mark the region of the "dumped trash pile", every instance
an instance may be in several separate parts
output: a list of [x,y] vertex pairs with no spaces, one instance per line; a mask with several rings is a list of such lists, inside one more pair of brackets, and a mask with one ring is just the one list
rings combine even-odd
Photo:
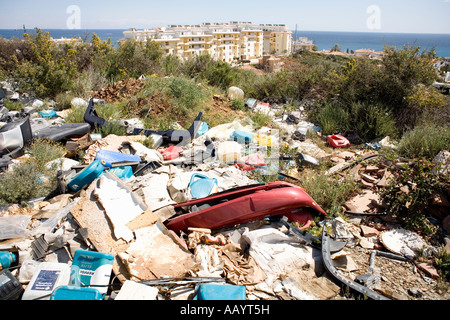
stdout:
[[132,97],[141,90],[144,84],[144,81],[139,79],[135,79],[129,78],[131,79],[122,80],[115,83],[97,92],[93,92],[93,97],[98,99],[102,99],[108,102],[115,102],[125,98],[129,98]]
[[[30,200],[29,209],[11,205],[0,212],[1,299],[46,300],[118,300],[137,299],[160,300],[311,300],[348,299],[345,288],[370,299],[449,299],[434,289],[438,274],[430,264],[417,262],[418,255],[431,256],[436,249],[415,233],[392,225],[375,191],[390,178],[386,168],[366,164],[367,160],[381,155],[375,149],[366,154],[342,149],[348,145],[345,137],[329,137],[329,145],[336,147],[330,154],[307,139],[307,131],[319,133],[321,129],[304,120],[301,110],[275,117],[276,107],[249,99],[246,107],[274,116],[274,121],[287,136],[279,137],[276,129],[265,127],[255,131],[250,121],[236,121],[210,128],[200,113],[190,127],[160,131],[148,129],[135,119],[120,120],[128,135],[100,137],[91,130],[108,124],[95,113],[95,99],[86,104],[85,123],[69,124],[56,114],[37,112],[31,108],[15,113],[2,109],[1,114],[4,124],[0,129],[1,167],[6,170],[22,157],[25,144],[37,137],[63,143],[67,150],[66,157],[59,159],[58,191],[50,197]],[[354,174],[364,185],[364,192],[346,204],[348,219],[329,219],[326,213],[304,189],[290,182],[297,180],[279,168],[281,160],[289,166],[317,166],[322,158],[336,163],[327,174]],[[121,90],[128,85],[121,84],[97,94],[97,98],[111,101],[122,96]],[[273,156],[283,139],[299,151],[295,157]],[[304,230],[318,222],[324,234],[315,236]],[[277,174],[278,182],[261,183],[258,177]],[[75,161],[69,155],[84,152],[83,161]],[[143,143],[151,137],[152,145]]]

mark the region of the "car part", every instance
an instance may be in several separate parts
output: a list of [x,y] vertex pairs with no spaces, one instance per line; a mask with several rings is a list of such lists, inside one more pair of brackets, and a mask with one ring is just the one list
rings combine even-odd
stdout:
[[388,298],[360,284],[347,278],[340,273],[335,267],[331,259],[331,253],[330,248],[331,238],[327,234],[327,223],[323,224],[322,239],[322,256],[325,268],[334,278],[343,284],[356,291],[371,299],[376,300],[389,300]]
[[[216,229],[262,219],[269,217],[294,213],[307,215],[313,213],[318,214],[327,215],[325,211],[308,195],[304,189],[298,186],[284,182],[271,182],[262,186],[261,184],[240,187],[217,193],[205,198],[193,200],[175,205],[174,207],[177,214],[173,217],[165,222],[167,227],[177,233],[186,230],[190,227]],[[195,206],[202,209],[194,212],[189,212],[190,208]]]

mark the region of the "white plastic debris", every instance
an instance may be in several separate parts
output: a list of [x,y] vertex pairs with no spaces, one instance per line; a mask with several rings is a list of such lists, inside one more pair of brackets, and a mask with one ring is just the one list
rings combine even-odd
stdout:
[[86,107],[88,106],[88,102],[81,98],[73,98],[71,101],[71,105],[75,107]]
[[0,217],[0,240],[17,238],[21,238],[26,236],[30,233],[27,227],[30,222],[32,217],[28,215],[14,215],[12,216]]
[[133,231],[126,227],[126,224],[144,212],[146,208],[132,193],[121,181],[112,174],[106,171],[105,174],[100,177],[99,187],[95,189],[94,193],[97,197],[104,208],[107,215],[114,227],[114,233],[117,238],[121,238],[128,242],[134,239]]
[[425,241],[417,234],[411,231],[404,229],[400,228],[387,231],[381,233],[380,240],[387,249],[392,252],[397,254],[401,254],[408,258],[412,259],[420,252],[428,247]]

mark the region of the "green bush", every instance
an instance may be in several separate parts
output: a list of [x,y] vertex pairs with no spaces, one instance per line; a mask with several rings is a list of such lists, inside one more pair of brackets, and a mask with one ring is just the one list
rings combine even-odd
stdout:
[[250,118],[253,123],[254,128],[257,130],[263,127],[268,125],[272,122],[273,118],[269,115],[265,114],[261,112],[256,112],[250,111]]
[[39,165],[36,161],[30,160],[15,167],[13,171],[4,173],[0,177],[0,205],[15,204],[26,205],[26,201],[32,198],[46,196],[56,188],[56,180],[49,175],[40,170]]
[[322,107],[315,110],[311,113],[311,121],[321,127],[323,134],[327,135],[332,134],[339,132],[346,132],[349,127],[349,115],[347,111],[340,105],[336,103],[327,103]]
[[69,58],[75,53],[74,50],[68,50],[64,52],[55,44],[51,40],[48,32],[43,33],[42,30],[37,29],[37,36],[24,35],[25,41],[30,45],[30,59],[20,60],[15,54],[11,57],[15,66],[12,72],[13,77],[18,84],[21,90],[27,92],[34,92],[39,98],[53,98],[59,93],[70,90],[77,73],[76,64]]
[[212,86],[218,87],[224,90],[228,89],[236,79],[237,75],[233,68],[229,64],[225,62],[218,61],[210,60],[206,65],[205,69],[199,74],[200,79],[204,79],[207,80],[208,84]]
[[367,105],[360,103],[352,103],[347,114],[351,115],[349,118],[349,130],[358,134],[360,138],[367,142],[378,138],[382,138],[388,136],[392,138],[397,138],[398,134],[395,120],[390,111],[378,105]]
[[118,122],[119,121],[115,120],[109,122],[103,126],[99,128],[96,128],[95,132],[100,134],[103,136],[101,137],[106,137],[111,134],[119,136],[123,136],[127,135],[125,127],[121,126]]
[[46,173],[46,169],[45,165],[49,162],[56,159],[61,158],[66,153],[66,149],[58,143],[45,139],[34,139],[31,144],[27,148],[27,150],[31,155],[36,163],[37,167],[41,172]]
[[399,129],[404,130],[411,126],[425,109],[438,105],[442,102],[439,96],[435,94],[432,84],[436,76],[433,66],[434,51],[420,51],[420,47],[406,45],[402,50],[394,47],[385,47],[383,58],[381,62],[362,58],[356,59],[350,59],[340,72],[333,75],[334,85],[333,91],[338,95],[338,99],[345,104],[360,103],[367,105],[378,105],[390,112],[396,121]]
[[330,218],[334,217],[343,212],[343,204],[353,196],[357,194],[359,186],[357,182],[352,177],[348,176],[342,177],[338,175],[327,175],[322,169],[319,173],[317,170],[305,170],[301,172],[299,177],[301,182],[300,184],[308,193],[327,213]]
[[109,53],[106,57],[107,70],[109,78],[116,80],[128,78],[137,78],[143,75],[149,75],[160,72],[160,61],[163,55],[163,53],[157,43],[148,39],[144,42],[137,41],[132,38],[121,43],[118,49]]
[[246,109],[244,100],[239,98],[236,98],[232,99],[232,104],[231,106],[233,110],[237,110],[244,111]]
[[434,233],[438,228],[433,227],[426,217],[428,214],[428,208],[432,195],[436,192],[440,193],[442,192],[446,193],[446,188],[444,182],[437,176],[433,172],[434,165],[433,161],[425,158],[419,158],[399,168],[393,165],[387,169],[395,176],[389,182],[387,187],[383,188],[380,192],[383,201],[391,214],[400,220],[407,227],[429,235]]
[[399,143],[399,148],[398,150],[401,155],[412,158],[419,157],[424,157],[432,159],[442,150],[450,150],[450,132],[449,127],[440,127],[430,124],[426,125],[420,125],[409,131],[404,134]]

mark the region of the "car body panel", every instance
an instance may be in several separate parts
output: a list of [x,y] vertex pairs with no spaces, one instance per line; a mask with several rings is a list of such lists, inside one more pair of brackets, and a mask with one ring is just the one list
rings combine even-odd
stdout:
[[301,215],[302,212],[308,214],[312,212],[326,216],[326,212],[307,194],[305,190],[298,186],[284,182],[275,182],[262,185],[253,185],[230,190],[215,194],[205,198],[193,200],[175,205],[175,210],[181,211],[182,208],[186,208],[208,204],[211,206],[198,211],[182,214],[166,221],[167,228],[177,232],[188,229],[190,227],[217,229],[240,224],[273,216],[281,216],[287,214],[296,213]]

